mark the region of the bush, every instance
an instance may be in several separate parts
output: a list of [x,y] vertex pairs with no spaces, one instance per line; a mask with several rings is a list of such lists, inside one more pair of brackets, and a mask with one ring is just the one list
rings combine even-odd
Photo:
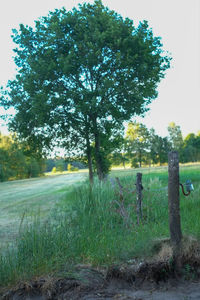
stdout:
[[68,164],[67,169],[70,173],[72,171],[72,167],[74,167],[70,164]]
[[52,173],[56,173],[57,171],[56,167],[53,167],[52,169]]
[[73,171],[79,171],[79,168],[75,167],[73,167]]
[[69,172],[76,171],[80,170],[79,169],[79,168],[72,166],[74,165],[68,164],[67,169]]
[[57,164],[56,170],[59,172],[64,172],[64,165],[63,164],[59,164],[58,166]]

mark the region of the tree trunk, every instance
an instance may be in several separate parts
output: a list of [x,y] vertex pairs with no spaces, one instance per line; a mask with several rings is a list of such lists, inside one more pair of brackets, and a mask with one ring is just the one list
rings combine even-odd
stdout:
[[140,169],[142,165],[142,156],[140,148],[139,150],[139,165]]
[[92,122],[93,120],[93,126],[95,141],[95,159],[96,163],[97,173],[99,180],[103,180],[105,174],[104,174],[102,166],[103,166],[103,161],[100,149],[100,139],[98,130],[96,117],[93,116]]
[[89,179],[91,186],[93,183],[93,181],[94,177],[92,163],[92,150],[90,142],[89,129],[88,131],[89,125],[88,120],[86,116],[85,122],[87,126],[85,127],[85,131],[86,147],[86,152],[88,163],[89,175]]
[[104,173],[102,167],[102,159],[100,149],[100,141],[98,132],[95,132],[95,156],[97,171],[97,173],[99,180],[103,180],[104,178]]
[[126,168],[125,165],[125,159],[122,154],[122,162],[124,169]]
[[86,139],[87,149],[87,156],[88,164],[89,174],[89,178],[90,184],[93,184],[93,175],[92,160],[92,153],[90,143],[89,138]]

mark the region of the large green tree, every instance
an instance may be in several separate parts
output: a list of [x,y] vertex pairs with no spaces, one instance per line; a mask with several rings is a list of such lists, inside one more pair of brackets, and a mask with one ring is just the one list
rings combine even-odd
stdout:
[[105,157],[103,150],[104,138],[108,141],[112,138],[113,133],[119,126],[123,127],[123,121],[128,121],[132,116],[142,114],[147,110],[147,106],[157,95],[157,86],[170,64],[170,58],[163,52],[160,38],[154,36],[146,21],[140,23],[137,28],[133,25],[133,21],[128,18],[124,19],[118,14],[103,6],[102,1],[98,0],[91,4],[83,4],[69,12],[64,9],[56,10],[36,21],[34,28],[21,25],[19,30],[13,30],[13,41],[17,44],[15,62],[18,68],[16,79],[8,82],[7,99],[3,97],[5,107],[15,106],[16,113],[9,126],[23,137],[30,140],[34,137],[45,146],[50,146],[55,140],[66,146],[70,152],[72,148],[84,151],[87,157],[91,182],[93,177],[92,162],[92,145],[94,145],[94,156],[98,175],[101,180],[104,176],[104,161]]

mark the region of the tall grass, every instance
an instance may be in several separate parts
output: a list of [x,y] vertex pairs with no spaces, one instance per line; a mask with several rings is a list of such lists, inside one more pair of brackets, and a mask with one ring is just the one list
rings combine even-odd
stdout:
[[[100,183],[96,180],[92,188],[87,182],[74,189],[67,197],[48,220],[44,221],[38,217],[30,224],[24,223],[15,244],[10,248],[2,250],[0,254],[0,285],[4,286],[10,283],[55,271],[60,269],[65,264],[84,263],[88,263],[96,265],[108,265],[117,262],[127,260],[132,258],[150,255],[151,251],[151,243],[156,238],[165,237],[169,236],[168,225],[167,182],[167,170],[161,169],[159,173],[156,169],[155,173],[144,172],[143,177],[143,223],[137,226],[136,217],[136,193],[131,190],[135,190],[135,177],[130,173],[123,176],[121,171],[120,183],[126,188],[123,194],[123,204],[120,199],[118,186],[113,187],[110,181],[104,183]],[[181,180],[192,179],[195,183],[195,190],[191,196],[187,198],[181,197],[181,213],[183,232],[186,234],[192,234],[200,238],[200,186],[199,169],[188,169],[181,173]],[[120,212],[120,208],[126,212],[126,217]],[[114,176],[119,175],[115,172]]]

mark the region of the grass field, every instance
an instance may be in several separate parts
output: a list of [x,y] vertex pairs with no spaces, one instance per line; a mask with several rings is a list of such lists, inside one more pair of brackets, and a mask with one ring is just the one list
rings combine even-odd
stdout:
[[[153,240],[169,236],[168,223],[168,213],[167,184],[168,180],[167,167],[161,168],[150,168],[134,170],[112,170],[110,177],[119,177],[121,183],[125,189],[123,197],[124,201],[123,206],[120,202],[118,186],[108,181],[104,183],[95,182],[93,188],[86,182],[71,189],[64,187],[54,193],[49,193],[48,197],[63,191],[63,197],[57,198],[56,204],[48,215],[48,219],[32,215],[32,224],[29,218],[24,218],[19,235],[13,245],[6,249],[2,248],[0,256],[0,284],[4,285],[43,274],[55,272],[75,263],[88,263],[96,265],[107,265],[137,257],[145,257],[151,255]],[[194,190],[190,196],[186,197],[181,194],[181,216],[183,235],[192,235],[200,239],[200,164],[180,167],[180,180],[183,184],[187,179],[193,180]],[[136,201],[135,186],[136,174],[139,170],[143,175],[143,223],[138,226],[136,220],[136,211],[135,207]],[[32,204],[34,212],[34,202],[30,198],[29,204],[31,212]],[[44,205],[44,212],[50,206]],[[120,211],[126,212],[126,218]],[[18,208],[22,214],[23,209]],[[8,214],[12,214],[12,208]]]
[[26,220],[38,214],[42,217],[48,217],[57,205],[59,205],[65,197],[66,193],[69,193],[72,186],[83,181],[87,175],[87,173],[76,173],[78,174],[70,173],[72,174],[57,175],[53,175],[50,177],[46,177],[23,180],[5,182],[0,184],[0,248],[8,242],[12,242],[16,237],[18,233],[21,221],[25,216]]

